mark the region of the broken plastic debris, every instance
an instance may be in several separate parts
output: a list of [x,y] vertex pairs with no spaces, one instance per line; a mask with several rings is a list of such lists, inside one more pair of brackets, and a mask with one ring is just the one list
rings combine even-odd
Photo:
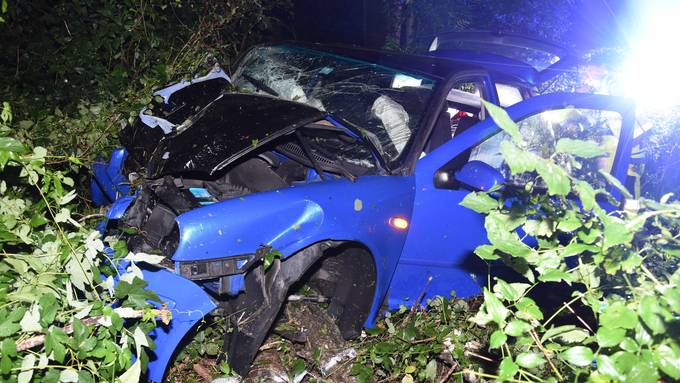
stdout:
[[211,381],[211,383],[239,383],[241,382],[241,378],[237,377],[219,377],[221,378],[217,378]]
[[320,369],[322,374],[326,375],[331,372],[334,367],[344,360],[351,360],[357,357],[357,351],[353,348],[348,348],[330,358]]

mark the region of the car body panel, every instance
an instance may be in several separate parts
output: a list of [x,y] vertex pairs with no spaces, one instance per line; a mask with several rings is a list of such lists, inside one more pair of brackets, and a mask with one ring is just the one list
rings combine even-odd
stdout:
[[93,176],[90,182],[90,187],[92,199],[96,206],[100,206],[109,204],[121,197],[126,196],[130,193],[130,184],[122,171],[124,161],[127,157],[128,153],[126,149],[121,148],[113,151],[108,162],[104,162],[100,157],[92,166]]
[[490,71],[512,76],[534,87],[574,68],[577,63],[574,53],[562,46],[542,40],[518,34],[486,31],[457,31],[440,34],[434,38],[429,49],[430,54],[437,57],[443,57],[464,62],[473,63]]
[[168,325],[160,324],[148,334],[157,346],[149,353],[148,374],[149,380],[156,383],[162,382],[166,369],[178,346],[187,334],[207,315],[217,307],[205,290],[194,283],[178,275],[164,269],[142,268],[144,279],[148,284],[147,288],[155,292],[172,313],[172,319]]
[[253,253],[264,244],[280,251],[286,258],[317,242],[329,240],[358,242],[370,250],[375,260],[377,275],[375,299],[366,324],[370,327],[374,322],[396,266],[406,237],[406,231],[398,230],[389,225],[390,218],[397,216],[410,219],[414,192],[414,178],[399,176],[366,176],[352,182],[343,179],[316,183],[250,195],[243,198],[224,201],[187,212],[177,218],[180,228],[180,242],[172,260],[176,262],[184,262],[219,258]]
[[[435,188],[434,175],[437,170],[464,151],[499,130],[494,121],[487,119],[463,132],[418,161],[415,172],[415,196],[411,228],[390,290],[389,305],[393,309],[401,305],[407,305],[423,293],[426,299],[439,295],[447,296],[454,289],[458,297],[468,297],[479,294],[479,283],[484,284],[486,280],[486,266],[471,252],[478,246],[488,242],[483,223],[485,217],[459,204],[470,191],[462,187],[452,190]],[[612,172],[622,183],[625,179],[628,166],[634,119],[631,102],[624,99],[600,95],[555,93],[532,98],[508,108],[507,112],[513,120],[518,121],[543,111],[568,107],[614,111],[622,114],[622,124],[619,144]],[[611,194],[618,195],[618,190],[610,189]],[[430,275],[433,279],[427,282]]]

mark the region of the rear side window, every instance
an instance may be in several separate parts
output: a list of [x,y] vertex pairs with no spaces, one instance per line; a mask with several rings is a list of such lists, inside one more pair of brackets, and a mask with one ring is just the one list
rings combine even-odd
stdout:
[[511,85],[499,83],[496,83],[496,90],[498,95],[500,106],[507,107],[515,104],[523,100],[522,92],[518,87]]
[[[606,183],[598,170],[611,172],[621,130],[621,115],[615,112],[570,108],[566,109],[547,111],[532,116],[518,122],[522,136],[527,144],[527,149],[534,154],[544,158],[553,158],[573,176],[591,183],[595,187],[605,187]],[[524,184],[529,180],[518,177],[511,177],[509,169],[503,160],[500,149],[500,142],[511,139],[505,132],[499,132],[474,147],[470,153],[469,160],[475,160],[484,162],[497,169],[513,184]],[[596,142],[604,149],[605,153],[599,157],[588,159],[582,159],[577,163],[572,163],[569,157],[559,153],[555,153],[555,145],[560,138],[568,138],[582,140],[592,140]]]

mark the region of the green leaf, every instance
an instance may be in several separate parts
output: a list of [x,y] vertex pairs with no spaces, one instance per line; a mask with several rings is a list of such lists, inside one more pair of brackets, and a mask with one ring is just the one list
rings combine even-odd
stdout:
[[495,248],[495,247],[491,245],[479,245],[474,251],[474,253],[482,259],[485,260],[496,260],[501,258],[499,256],[494,254]]
[[37,357],[33,354],[28,353],[23,359],[21,365],[21,371],[18,375],[17,383],[26,383],[30,382],[33,375],[33,367],[35,366],[36,358]]
[[601,326],[598,330],[596,334],[596,338],[598,343],[601,347],[613,347],[618,345],[624,338],[627,330],[620,328],[612,328]]
[[633,353],[633,352],[637,352],[639,350],[639,346],[635,340],[629,337],[624,337],[624,339],[620,342],[619,346],[622,350],[627,351]]
[[513,302],[517,301],[531,285],[522,283],[514,283],[510,284],[501,279],[496,279],[496,282],[493,287],[493,291],[504,299]]
[[623,186],[620,181],[609,173],[599,168],[598,172],[614,187],[619,190],[624,197],[629,198],[633,198],[632,194]]
[[513,140],[516,144],[521,144],[523,141],[519,130],[519,126],[512,120],[504,109],[489,102],[482,100],[485,108],[489,113],[494,122],[503,130],[511,136]]
[[59,308],[56,298],[52,294],[48,293],[41,296],[39,300],[40,312],[40,322],[43,326],[47,327],[54,321],[57,312]]
[[645,383],[657,383],[659,378],[658,372],[656,366],[652,364],[638,358],[637,363],[634,364],[629,372],[626,377],[626,382]]
[[513,175],[535,171],[538,166],[544,161],[532,153],[520,149],[510,141],[503,141],[501,144],[501,153],[505,161],[509,167]]
[[13,152],[13,153],[22,154],[26,152],[27,148],[18,140],[14,138],[10,137],[0,137],[0,151]]
[[592,140],[577,140],[569,138],[560,138],[555,147],[555,152],[560,153],[565,153],[584,158],[591,158],[603,156],[607,152],[602,148],[600,147],[598,143]]
[[532,298],[524,297],[515,303],[516,310],[518,311],[514,314],[520,319],[529,320],[542,320],[544,317],[540,309],[536,303]]
[[589,334],[586,330],[580,329],[573,329],[575,330],[568,331],[557,336],[566,343],[579,343],[583,341],[588,338]]
[[596,197],[597,193],[590,184],[584,181],[580,180],[575,183],[574,188],[579,197],[581,201],[582,206],[584,210],[589,211],[598,206],[596,201]]
[[627,307],[626,307],[624,303],[620,301],[616,301],[606,308],[600,317],[600,325],[609,328],[617,328],[632,329],[636,327],[637,323],[637,317],[636,313]]
[[436,380],[437,376],[437,363],[435,359],[431,359],[427,364],[425,370],[425,379],[430,381],[433,382]]
[[[511,320],[508,324],[504,329],[505,333],[511,336],[518,337],[522,335],[533,327],[528,323],[523,321],[517,320]],[[519,364],[519,359],[518,362]]]
[[603,246],[605,250],[611,247],[622,244],[628,243],[633,239],[633,234],[627,227],[624,221],[617,217],[609,216],[605,216],[601,219],[604,225],[604,235]]
[[95,383],[95,381],[92,375],[89,371],[84,370],[80,370],[79,372],[78,370],[78,383]]
[[71,368],[67,368],[67,369],[62,370],[60,374],[60,380],[58,381],[65,383],[77,383],[78,381],[78,373],[75,369]]
[[548,269],[539,275],[538,279],[543,282],[559,282],[561,281],[572,282],[573,280],[572,276],[568,273],[564,271],[556,269]]
[[553,327],[547,330],[543,335],[541,339],[542,344],[548,340],[558,336],[559,335],[573,330],[577,328],[576,326],[572,325],[563,325],[561,326]]
[[680,352],[678,352],[678,346],[674,349],[667,345],[663,344],[654,351],[655,361],[658,367],[666,374],[671,377],[675,380],[680,380]]
[[0,351],[2,355],[15,356],[17,355],[16,344],[15,340],[9,339],[4,339],[0,344]]
[[532,369],[544,364],[546,361],[542,354],[530,352],[524,352],[517,355],[516,359],[516,363],[520,366],[525,368]]
[[274,260],[275,259],[279,258],[279,259],[283,257],[283,255],[280,251],[275,249],[272,249],[266,253],[265,254],[263,258],[263,267],[266,272],[271,266]]
[[468,194],[464,198],[459,204],[470,209],[478,213],[486,213],[499,207],[499,202],[495,199],[491,197],[486,193],[482,192],[472,192]]
[[141,372],[141,362],[138,358],[129,369],[125,371],[125,373],[120,376],[120,383],[139,383]]
[[142,307],[146,305],[148,300],[158,302],[160,302],[160,298],[153,292],[145,289],[147,285],[147,282],[135,276],[131,284],[120,280],[116,286],[115,294],[116,298],[123,300],[127,298],[128,301],[138,307]]
[[292,363],[290,374],[294,381],[299,375],[300,375],[304,373],[306,366],[305,361],[302,359],[298,358]]
[[499,366],[498,373],[499,380],[502,381],[512,379],[519,370],[519,367],[514,362],[511,357],[504,357]]
[[617,369],[616,363],[609,356],[605,355],[599,355],[596,357],[597,367],[598,371],[604,375],[616,380],[620,380],[623,378],[621,374]]
[[535,169],[545,182],[548,188],[548,195],[567,195],[571,189],[571,185],[568,173],[561,167],[549,161],[540,161]]
[[587,251],[597,251],[598,249],[597,247],[590,245],[580,243],[576,242],[573,242],[560,249],[560,255],[562,258],[571,256],[575,255],[579,255]]
[[505,344],[507,340],[507,336],[503,331],[499,330],[495,330],[491,335],[490,338],[489,347],[492,349],[498,348]]
[[17,323],[12,321],[8,318],[0,324],[0,337],[8,337],[14,334],[20,330],[21,326]]
[[557,227],[559,230],[564,232],[569,233],[581,227],[582,226],[582,222],[574,211],[569,210],[565,215],[560,221]]
[[583,367],[590,365],[594,359],[594,355],[591,349],[587,347],[583,346],[575,346],[568,349],[560,355],[566,361],[576,366]]
[[493,321],[502,327],[505,323],[505,318],[507,318],[509,311],[501,302],[497,297],[486,288],[484,288],[484,305],[488,313]]
[[45,348],[47,354],[53,354],[55,362],[63,363],[66,352],[64,344],[68,343],[68,337],[62,329],[58,328],[54,328],[47,332],[45,340]]
[[640,301],[638,312],[640,317],[647,326],[651,329],[653,334],[660,334],[666,332],[666,327],[661,317],[657,314],[660,309],[657,301],[658,297],[648,296],[644,296]]

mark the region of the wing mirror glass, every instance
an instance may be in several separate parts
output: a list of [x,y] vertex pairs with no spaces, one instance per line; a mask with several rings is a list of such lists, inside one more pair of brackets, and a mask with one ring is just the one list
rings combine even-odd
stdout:
[[465,164],[459,171],[455,173],[455,180],[460,184],[470,189],[481,191],[488,190],[494,186],[505,182],[505,178],[498,170],[484,162],[473,160]]

